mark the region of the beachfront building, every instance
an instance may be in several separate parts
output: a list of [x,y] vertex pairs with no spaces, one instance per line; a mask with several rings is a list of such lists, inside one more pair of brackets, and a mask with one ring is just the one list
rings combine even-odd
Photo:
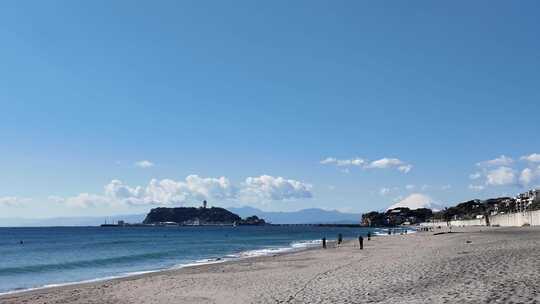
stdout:
[[520,211],[520,212],[533,209],[537,209],[536,208],[532,208],[540,204],[540,189],[535,189],[519,194],[516,198],[516,206],[518,210],[516,211]]

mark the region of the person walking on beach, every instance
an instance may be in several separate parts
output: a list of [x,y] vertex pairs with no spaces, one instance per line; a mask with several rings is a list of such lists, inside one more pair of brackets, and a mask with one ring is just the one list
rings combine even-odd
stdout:
[[342,235],[340,232],[338,235],[338,240],[337,244],[338,246],[341,245],[343,238],[342,240]]
[[326,249],[326,239],[324,236],[322,239],[322,243],[323,249]]
[[367,235],[368,242],[370,240],[371,236],[371,232],[368,232]]
[[363,250],[363,238],[364,237],[360,236],[358,237],[360,250]]

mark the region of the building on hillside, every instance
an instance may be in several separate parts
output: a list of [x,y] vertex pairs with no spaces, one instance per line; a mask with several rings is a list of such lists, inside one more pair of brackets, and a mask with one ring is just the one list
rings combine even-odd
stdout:
[[520,212],[532,209],[533,205],[536,205],[540,203],[540,189],[534,189],[520,194],[516,196],[516,207]]

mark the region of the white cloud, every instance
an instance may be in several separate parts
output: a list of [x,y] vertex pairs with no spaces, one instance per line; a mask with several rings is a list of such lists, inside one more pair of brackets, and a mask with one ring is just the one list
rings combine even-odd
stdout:
[[365,169],[372,168],[377,169],[381,169],[394,168],[403,173],[408,173],[413,167],[412,165],[404,162],[396,158],[384,158],[370,162],[365,160],[361,158],[345,159],[339,159],[332,157],[328,157],[320,161],[321,164],[332,164],[341,167],[356,166]]
[[509,185],[515,183],[515,171],[512,169],[508,167],[503,166],[496,169],[488,171],[486,175],[486,184],[491,185]]
[[217,178],[203,178],[196,175],[188,175],[184,181],[175,181],[171,179],[161,179],[163,180],[152,179],[146,187],[131,187],[118,180],[114,180],[105,186],[105,195],[111,199],[123,202],[132,205],[180,205],[186,203],[192,203],[199,202],[205,199],[222,200],[226,200],[235,197],[236,189],[227,178],[223,177]]
[[529,184],[533,180],[534,176],[534,172],[529,168],[524,168],[520,174],[519,180],[521,184],[525,186]]
[[441,210],[441,205],[434,203],[433,199],[429,196],[425,194],[419,193],[413,193],[391,206],[387,209],[391,209],[399,207],[405,207],[410,209],[429,208],[435,210]]
[[354,159],[341,160],[337,160],[337,165],[340,166],[358,166],[360,167],[364,165],[365,163],[366,162],[362,159],[358,158],[354,158]]
[[206,197],[216,199],[226,199],[234,197],[236,192],[236,188],[232,185],[228,178],[223,177],[217,178],[202,178],[196,175],[191,175],[186,178],[186,184],[189,190],[199,194],[200,197]]
[[338,166],[356,166],[361,167],[365,164],[365,160],[361,159],[362,158],[344,159],[337,159],[333,157],[329,157],[319,162],[322,164],[334,164]]
[[441,186],[441,190],[448,190],[452,188],[453,187],[449,184]]
[[267,175],[263,175],[258,177],[248,177],[243,184],[240,195],[243,200],[251,200],[256,199],[261,201],[276,200],[284,200],[308,198],[312,198],[312,185],[298,181],[281,177],[275,177]]
[[134,188],[128,186],[123,184],[122,181],[115,179],[105,186],[105,195],[112,198],[121,200],[136,197],[143,197],[145,192],[143,188],[138,186]]
[[507,166],[511,165],[514,161],[513,159],[504,155],[502,155],[492,160],[483,161],[478,163],[477,162],[477,166],[482,167],[488,167],[503,166]]
[[397,170],[404,173],[408,173],[412,168],[412,165],[406,163],[396,158],[381,158],[383,159],[376,160],[371,162],[367,167],[370,168],[384,169],[389,168],[397,168]]
[[396,158],[381,158],[383,159],[376,160],[371,162],[368,167],[373,168],[387,168],[400,166],[404,164],[402,161]]
[[0,206],[9,207],[20,207],[27,203],[31,201],[31,199],[27,198],[23,198],[12,196],[7,196],[5,197],[0,197]]
[[403,165],[398,167],[398,169],[400,172],[407,173],[412,169],[412,165],[406,164],[408,165]]
[[480,172],[476,172],[471,174],[470,173],[469,177],[471,180],[475,180],[480,178],[482,175],[482,173]]
[[540,176],[540,168],[534,168],[536,162],[540,162],[540,154],[536,153],[531,154],[520,157],[521,160],[528,162],[526,167],[513,166],[515,162],[512,158],[502,155],[494,159],[480,162],[476,164],[480,169],[476,172],[468,176],[472,180],[485,179],[483,186],[475,185],[470,185],[469,188],[477,191],[485,189],[485,186],[498,186],[519,185],[526,187],[535,182]]
[[467,187],[471,190],[478,191],[480,191],[484,190],[485,187],[482,185],[475,185],[471,184]]
[[325,159],[320,161],[321,164],[332,164],[337,162],[337,159],[332,157],[328,157]]
[[417,186],[410,184],[408,186],[407,184],[405,188],[408,190],[412,190]]
[[540,154],[536,153],[534,153],[526,156],[522,156],[521,159],[529,162],[533,162],[537,163],[540,162]]
[[527,168],[523,169],[520,174],[519,179],[520,184],[524,187],[528,186],[532,183],[536,181],[540,178],[540,166],[537,166],[539,167],[535,169]]
[[140,160],[142,161],[138,161],[134,164],[136,167],[143,168],[149,168],[154,166],[154,163],[150,161],[146,160]]
[[49,200],[69,206],[86,208],[91,207],[121,205],[179,205],[195,203],[199,203],[204,200],[210,200],[222,202],[238,199],[254,202],[260,202],[306,198],[312,197],[311,185],[290,179],[265,175],[258,177],[249,177],[239,186],[235,186],[226,177],[212,178],[204,178],[197,175],[188,175],[185,180],[177,181],[170,179],[153,179],[145,186],[130,186],[119,180],[113,180],[105,186],[103,194],[96,194],[82,193],[76,196],[64,198],[57,196],[50,196]]

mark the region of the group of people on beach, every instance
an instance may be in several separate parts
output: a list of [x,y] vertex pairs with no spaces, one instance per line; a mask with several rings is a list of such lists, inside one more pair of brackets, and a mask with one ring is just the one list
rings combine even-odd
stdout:
[[[388,229],[388,235],[396,234],[398,233],[402,235],[407,233],[407,229]],[[337,237],[337,239],[336,246],[339,247],[343,242],[343,236],[340,232]],[[359,247],[362,251],[363,247],[363,243],[364,239],[362,235],[358,236]],[[326,237],[322,237],[322,245],[323,249],[327,249],[327,241]],[[367,236],[368,242],[371,238],[371,232],[367,232]]]
[[[337,247],[339,247],[343,242],[343,235],[340,233],[339,232],[337,239]],[[363,243],[364,239],[360,234],[358,237],[359,245],[359,247],[362,251],[363,249]],[[322,245],[323,249],[326,249],[327,247],[327,242],[326,237],[323,237],[322,240]],[[371,234],[369,231],[367,234],[368,242],[371,238]]]

